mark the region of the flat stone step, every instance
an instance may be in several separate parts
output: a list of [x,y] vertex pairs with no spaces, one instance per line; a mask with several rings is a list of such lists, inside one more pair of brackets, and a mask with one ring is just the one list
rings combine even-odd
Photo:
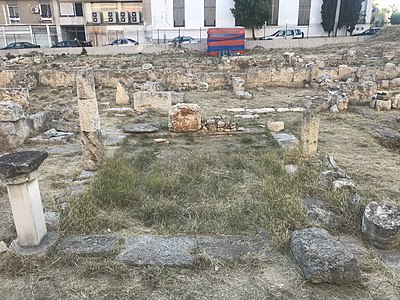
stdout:
[[211,258],[222,260],[232,260],[244,258],[248,255],[267,251],[267,246],[265,242],[259,238],[252,238],[240,236],[210,237],[165,236],[133,236],[126,238],[125,244],[121,253],[116,259],[127,265],[135,266],[146,265],[175,266],[188,266],[193,265],[199,255],[205,255]]
[[298,146],[299,142],[299,141],[293,134],[287,133],[272,133],[273,138],[275,139],[281,148],[286,149],[294,148]]

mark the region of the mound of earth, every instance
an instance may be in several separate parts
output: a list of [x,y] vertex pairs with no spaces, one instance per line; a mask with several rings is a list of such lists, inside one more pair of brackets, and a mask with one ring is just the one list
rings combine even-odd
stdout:
[[375,42],[376,41],[382,41],[393,42],[400,41],[400,25],[395,25],[393,26],[388,26],[384,28],[374,36],[371,40]]

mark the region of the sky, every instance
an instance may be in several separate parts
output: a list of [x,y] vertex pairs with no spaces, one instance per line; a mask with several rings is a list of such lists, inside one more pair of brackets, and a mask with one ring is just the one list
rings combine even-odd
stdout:
[[400,0],[379,0],[375,1],[377,2],[379,7],[382,8],[389,8],[390,5],[397,4],[398,8],[400,5]]

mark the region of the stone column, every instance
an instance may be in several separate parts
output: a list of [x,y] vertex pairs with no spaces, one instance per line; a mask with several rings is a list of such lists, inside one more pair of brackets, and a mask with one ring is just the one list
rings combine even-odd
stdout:
[[8,154],[0,157],[0,177],[7,186],[8,193],[18,237],[19,246],[24,247],[32,247],[39,246],[44,238],[46,237],[47,233],[39,188],[36,170],[48,156],[47,152],[37,151],[25,151]]
[[100,121],[95,90],[95,84],[92,69],[88,69],[77,73],[76,80],[78,99],[79,113],[81,132],[81,137],[84,159],[84,166],[85,170],[96,170],[101,160],[101,151],[102,145],[101,140]]
[[318,140],[319,122],[320,119],[319,112],[314,110],[306,110],[303,114],[303,119],[301,131],[301,142],[302,156],[307,158],[315,156],[317,153]]

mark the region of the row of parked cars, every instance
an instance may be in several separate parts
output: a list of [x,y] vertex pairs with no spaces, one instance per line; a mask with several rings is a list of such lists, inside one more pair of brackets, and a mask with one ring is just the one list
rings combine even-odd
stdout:
[[[259,39],[261,40],[289,39],[300,39],[304,38],[304,34],[298,27],[293,29],[281,29],[270,35],[264,36]],[[80,41],[76,39],[70,40],[62,41],[51,47],[53,48],[80,47],[92,47],[92,42]],[[22,49],[33,48],[40,48],[40,45],[36,45],[29,42],[16,42],[8,45],[0,50]],[[195,43],[199,43],[199,40],[188,36],[179,36],[166,43],[175,45],[180,44]],[[121,38],[123,39],[118,39],[105,46],[122,46],[139,45],[138,41],[128,38]],[[370,28],[362,32],[357,34],[353,34],[353,36],[362,36],[373,35],[380,31],[381,28]]]

